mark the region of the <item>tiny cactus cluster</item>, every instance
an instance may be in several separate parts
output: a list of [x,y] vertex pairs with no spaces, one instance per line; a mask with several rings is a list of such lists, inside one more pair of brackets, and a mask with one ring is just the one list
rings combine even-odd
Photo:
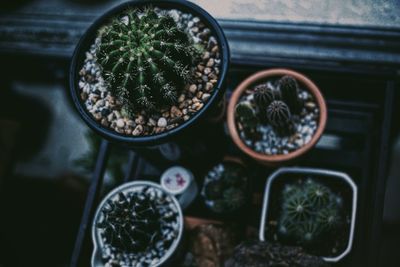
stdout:
[[192,67],[200,55],[188,34],[181,30],[171,16],[167,14],[158,14],[151,7],[142,11],[137,9],[127,10],[125,14],[116,18],[98,32],[101,42],[96,54],[97,61],[101,67],[102,75],[109,85],[110,89],[118,98],[127,112],[142,110],[150,111],[174,104],[180,91],[190,80],[192,76]]
[[120,255],[128,255],[129,261],[143,262],[143,264],[151,258],[155,258],[160,259],[166,252],[177,237],[179,229],[178,222],[179,215],[177,209],[172,208],[173,204],[172,199],[160,190],[152,187],[143,186],[141,190],[130,192],[120,192],[114,197],[108,200],[101,210],[101,215],[96,225],[105,246],[110,248],[104,252],[111,251],[115,255],[106,255],[102,257],[106,260],[114,257],[126,257]]
[[327,187],[311,179],[309,179],[301,184],[294,184],[286,185],[282,193],[282,209],[278,224],[278,231],[281,237],[295,240],[300,244],[304,245],[309,244],[321,239],[324,234],[338,228],[337,227],[342,223],[342,219],[340,215],[340,211],[342,202],[341,198],[335,194]]
[[303,105],[302,101],[299,97],[299,88],[296,80],[291,76],[286,75],[279,79],[278,82],[277,89],[270,87],[268,83],[261,84],[256,86],[253,91],[253,101],[242,101],[237,104],[235,112],[235,116],[246,134],[254,132],[258,123],[265,121],[271,125],[279,135],[286,136],[291,134],[294,130],[292,116],[297,115],[301,112]]
[[217,213],[232,212],[243,207],[246,201],[247,181],[247,177],[244,169],[241,165],[233,163],[222,163],[213,168],[206,176],[204,188],[202,193],[206,201],[206,205],[212,210]]

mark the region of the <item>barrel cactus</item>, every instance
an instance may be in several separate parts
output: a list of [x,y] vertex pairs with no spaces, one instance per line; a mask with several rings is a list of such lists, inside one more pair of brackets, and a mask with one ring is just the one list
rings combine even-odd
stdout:
[[123,193],[119,193],[116,200],[109,200],[103,210],[103,218],[97,225],[97,227],[104,230],[104,237],[107,243],[113,247],[127,252],[136,253],[143,252],[161,237],[161,223],[162,219],[157,208],[148,195],[137,193],[128,197]]
[[272,127],[274,127],[279,134],[287,134],[291,132],[292,130],[292,116],[289,108],[286,104],[285,102],[279,100],[275,100],[268,106],[267,111],[267,116],[268,120]]
[[340,215],[341,203],[341,198],[335,194],[326,186],[316,182],[311,179],[306,180],[303,184],[287,185],[282,193],[282,208],[280,217],[278,223],[278,231],[281,237],[296,240],[298,244],[308,244],[320,239],[329,231],[336,228],[342,223],[342,219]]
[[276,101],[278,97],[276,92],[266,84],[259,84],[261,85],[257,85],[254,89],[254,101],[256,104],[260,109],[261,110],[265,110],[275,99]]
[[287,75],[284,75],[279,81],[279,88],[281,95],[282,99],[289,107],[291,111],[295,114],[297,114],[301,112],[302,103],[299,97],[299,91],[298,84],[296,80],[296,79],[291,76]]
[[238,103],[235,108],[235,116],[246,134],[246,135],[251,136],[255,135],[256,128],[259,122],[255,108],[252,105],[249,101],[244,101],[239,103]]
[[248,186],[248,178],[245,169],[240,164],[229,162],[225,162],[216,166],[206,175],[202,194],[208,207],[213,211],[217,213],[224,213],[235,212],[244,206],[246,202]]
[[191,37],[180,29],[172,17],[166,14],[159,15],[151,7],[144,10],[135,9],[127,10],[123,15],[113,19],[110,23],[102,28],[99,32],[101,42],[96,53],[97,61],[101,67],[102,75],[112,91],[118,98],[126,111],[144,110],[148,111],[174,104],[177,100],[179,93],[192,77],[192,67],[199,56],[198,51],[193,44]]

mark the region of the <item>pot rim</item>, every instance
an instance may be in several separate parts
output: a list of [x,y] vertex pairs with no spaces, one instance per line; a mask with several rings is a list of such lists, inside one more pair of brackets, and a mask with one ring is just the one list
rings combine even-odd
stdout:
[[[229,68],[230,56],[229,48],[227,40],[221,27],[216,20],[206,11],[197,5],[189,1],[175,0],[136,0],[122,3],[116,6],[104,13],[94,21],[92,25],[88,28],[79,41],[75,49],[70,66],[69,82],[70,96],[80,116],[90,128],[108,140],[137,145],[141,146],[158,144],[166,142],[182,131],[192,126],[208,112],[210,107],[222,98],[225,90],[224,86]],[[175,9],[200,17],[203,22],[208,26],[218,42],[221,60],[221,67],[218,80],[209,99],[200,110],[193,115],[186,121],[174,128],[158,134],[143,136],[131,136],[120,134],[111,129],[103,126],[93,118],[84,105],[80,98],[80,92],[78,84],[79,80],[79,70],[82,65],[85,53],[93,42],[98,29],[109,19],[130,7],[139,7],[146,5],[154,5],[152,6],[168,9]]]
[[[327,119],[327,109],[325,100],[318,87],[311,80],[301,73],[289,69],[279,68],[272,69],[269,69],[257,72],[247,78],[238,85],[233,92],[228,106],[227,115],[227,124],[232,139],[239,148],[241,150],[249,156],[265,164],[277,164],[292,160],[302,155],[311,149],[319,140],[325,128]],[[287,154],[269,155],[257,152],[252,149],[245,144],[240,137],[236,126],[235,117],[235,108],[237,103],[245,90],[251,86],[262,80],[276,76],[283,76],[288,75],[292,76],[310,92],[314,97],[319,109],[319,119],[317,131],[314,134],[309,142],[298,149]]]
[[95,213],[94,218],[92,222],[92,233],[93,251],[91,261],[91,267],[97,267],[96,262],[98,262],[98,258],[100,250],[100,248],[104,245],[101,239],[99,232],[97,231],[96,222],[98,221],[101,211],[108,200],[112,198],[120,192],[126,192],[135,191],[136,188],[141,187],[148,186],[156,188],[160,190],[171,198],[178,211],[179,229],[178,237],[175,240],[164,255],[157,264],[151,267],[156,267],[160,266],[166,262],[174,253],[178,247],[182,240],[184,225],[183,213],[178,201],[175,197],[164,190],[159,184],[152,182],[144,180],[139,180],[125,183],[115,188],[106,195],[102,200],[98,206]]
[[350,228],[348,241],[346,249],[339,255],[335,257],[321,257],[327,262],[338,262],[350,253],[353,244],[356,216],[358,195],[358,191],[357,186],[351,178],[350,176],[345,173],[336,171],[315,168],[297,167],[282,167],[270,175],[267,179],[264,195],[262,213],[259,232],[259,237],[260,241],[266,241],[265,236],[265,232],[266,228],[265,224],[267,219],[269,198],[270,198],[270,193],[273,181],[279,178],[282,174],[287,173],[295,173],[320,175],[323,176],[328,177],[331,179],[340,179],[347,183],[351,187],[352,191],[352,206]]

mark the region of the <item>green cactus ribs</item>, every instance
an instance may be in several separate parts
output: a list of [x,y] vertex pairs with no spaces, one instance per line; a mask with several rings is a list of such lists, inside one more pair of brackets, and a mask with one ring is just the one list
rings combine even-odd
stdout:
[[296,244],[305,245],[317,242],[322,240],[325,235],[331,231],[337,229],[343,221],[340,215],[340,211],[342,207],[342,199],[334,193],[326,186],[317,182],[312,179],[308,179],[300,183],[286,185],[282,192],[282,205],[280,217],[278,221],[278,233],[282,239],[296,240]]
[[156,13],[153,8],[149,7],[143,10],[135,9],[128,10],[120,16],[115,18],[98,32],[101,42],[96,53],[97,61],[101,67],[102,75],[112,92],[121,102],[125,110],[132,111],[138,111],[142,110],[151,111],[175,104],[182,88],[191,80],[193,67],[200,55],[193,44],[193,40],[181,29],[170,15],[162,13]]

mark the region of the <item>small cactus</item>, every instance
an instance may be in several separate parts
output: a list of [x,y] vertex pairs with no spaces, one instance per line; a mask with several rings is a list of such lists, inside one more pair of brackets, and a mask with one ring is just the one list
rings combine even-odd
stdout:
[[103,220],[97,224],[97,228],[104,229],[104,236],[106,241],[112,246],[121,250],[135,253],[145,251],[147,247],[151,245],[159,237],[161,229],[161,217],[157,209],[154,204],[147,195],[141,194],[136,194],[129,197],[123,193],[119,193],[116,200],[109,200],[103,211]]
[[279,134],[286,134],[290,133],[292,129],[292,125],[291,114],[289,107],[282,101],[278,100],[275,100],[268,106],[267,111],[267,116],[268,120],[271,125],[271,126],[275,128]]
[[256,105],[261,109],[259,110],[265,110],[274,100],[278,100],[276,94],[272,88],[271,88],[266,84],[260,84],[254,88],[254,101]]
[[179,28],[177,24],[171,16],[156,14],[152,8],[148,8],[143,11],[135,9],[126,11],[124,15],[116,18],[108,25],[104,26],[99,32],[101,42],[96,54],[97,61],[101,67],[102,75],[112,90],[122,103],[125,108],[130,111],[137,110],[144,110],[151,111],[157,108],[174,104],[180,91],[191,78],[192,66],[198,57],[198,53],[189,36]]
[[287,185],[282,192],[282,199],[283,199],[281,215],[278,222],[278,232],[281,237],[294,239],[300,244],[308,244],[320,239],[326,233],[333,229],[335,229],[341,224],[342,220],[340,214],[340,208],[341,198],[336,195],[327,187],[310,179],[301,184]]
[[202,194],[206,201],[206,205],[213,211],[217,213],[227,213],[236,211],[244,206],[246,202],[246,196],[248,184],[248,179],[244,168],[240,164],[227,162],[228,163],[222,163],[214,167],[206,176]]
[[245,133],[250,135],[255,132],[257,126],[259,122],[258,118],[256,114],[256,111],[249,101],[244,101],[239,103],[238,103],[235,108],[235,115],[238,121],[242,126]]
[[233,187],[226,189],[223,194],[224,200],[230,200],[226,202],[226,203],[230,210],[236,210],[242,207],[246,200],[246,198],[245,194],[242,189]]
[[301,102],[298,95],[299,93],[298,85],[296,79],[291,76],[287,75],[284,75],[279,81],[279,88],[281,95],[282,99],[289,107],[291,111],[295,114],[299,114],[301,111],[301,106],[302,108]]

